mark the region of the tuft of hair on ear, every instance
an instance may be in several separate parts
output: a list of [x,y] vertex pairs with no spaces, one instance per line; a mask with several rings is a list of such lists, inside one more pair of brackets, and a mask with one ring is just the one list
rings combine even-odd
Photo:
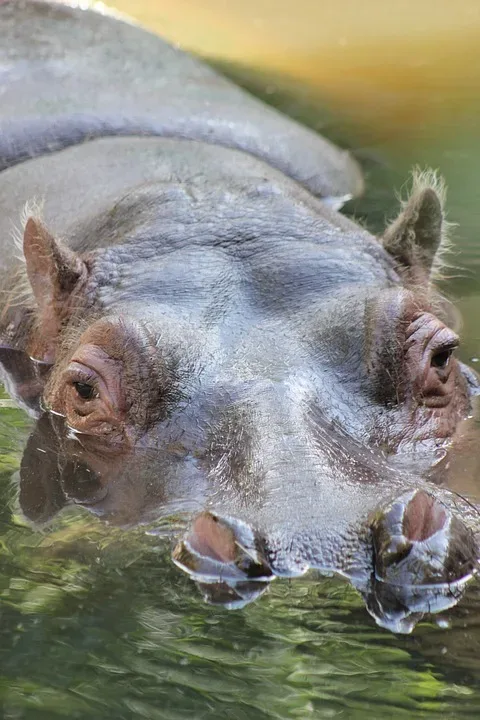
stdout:
[[13,225],[11,235],[13,242],[18,252],[17,253],[16,258],[24,264],[25,260],[23,250],[23,242],[25,227],[29,218],[32,217],[39,222],[43,222],[43,213],[44,201],[34,198],[25,203],[20,214],[20,225]]
[[11,235],[11,239],[15,248],[15,257],[19,264],[17,266],[14,272],[14,277],[8,295],[7,301],[8,307],[22,306],[31,309],[35,308],[35,300],[31,285],[28,277],[23,247],[24,233],[26,224],[30,216],[42,223],[44,202],[36,198],[34,198],[26,202],[21,212],[19,225],[12,223]]
[[[411,187],[409,196],[421,193],[423,190],[432,189],[439,199],[443,212],[445,209],[447,194],[447,188],[445,180],[438,169],[428,168],[422,169],[418,166],[414,166],[411,172]],[[402,207],[408,202],[408,197],[405,201],[401,199]]]
[[430,277],[433,282],[444,279],[444,271],[449,266],[446,261],[446,257],[453,252],[453,233],[457,223],[449,222],[446,217],[446,212],[447,186],[444,177],[436,170],[429,168],[421,170],[418,166],[412,169],[411,191],[411,195],[420,193],[428,189],[433,190],[439,199],[442,213],[441,235],[439,244],[433,260]]
[[409,284],[422,284],[426,281],[434,282],[444,277],[443,272],[446,266],[445,257],[452,249],[451,234],[453,224],[447,221],[445,215],[446,191],[446,183],[437,170],[429,169],[422,170],[417,167],[412,170],[409,193],[406,199],[399,197],[401,208],[400,214],[386,230],[382,238],[383,246],[397,262],[400,273]]

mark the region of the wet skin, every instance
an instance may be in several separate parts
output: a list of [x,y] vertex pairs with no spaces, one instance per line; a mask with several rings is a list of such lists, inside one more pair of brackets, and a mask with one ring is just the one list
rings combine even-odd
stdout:
[[[401,606],[412,606],[410,586],[445,586],[468,579],[477,563],[477,509],[442,488],[437,465],[455,448],[457,430],[470,412],[479,383],[473,373],[454,358],[459,339],[451,326],[449,305],[435,293],[433,282],[446,229],[443,185],[432,173],[417,177],[398,217],[378,239],[330,208],[329,201],[359,188],[357,167],[340,151],[249,98],[207,70],[148,35],[148,47],[136,62],[132,48],[140,31],[91,13],[20,1],[0,6],[11,40],[0,150],[0,223],[4,304],[0,325],[5,382],[12,396],[38,416],[40,408],[63,418],[72,444],[95,444],[95,454],[109,458],[108,483],[113,467],[121,478],[125,461],[141,487],[143,473],[153,476],[176,497],[186,487],[194,500],[192,512],[200,512],[175,559],[199,579],[213,579],[210,561],[236,566],[237,533],[245,533],[258,551],[253,563],[266,576],[300,574],[310,567],[344,573],[361,589],[380,622],[392,597],[372,590],[372,582],[402,588]],[[123,59],[131,75],[151,59],[150,42],[163,54],[165,84],[159,89],[150,75],[118,97],[109,85]],[[95,84],[82,63],[81,40],[91,44],[95,22],[101,30],[107,67]],[[43,211],[27,210],[16,247],[10,233],[31,198],[43,200]],[[179,121],[178,93],[182,92],[192,115]],[[112,124],[110,110],[123,101],[122,127]],[[186,81],[197,72],[208,81],[199,100],[197,83]],[[172,117],[154,126],[163,100]],[[235,100],[235,123],[225,120]],[[126,37],[123,56],[119,49],[118,34]],[[272,144],[272,133],[285,141]],[[427,480],[436,467],[435,484]]]

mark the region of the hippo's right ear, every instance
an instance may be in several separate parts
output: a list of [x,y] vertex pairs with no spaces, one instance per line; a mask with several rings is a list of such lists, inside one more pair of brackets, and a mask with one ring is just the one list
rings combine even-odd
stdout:
[[24,231],[23,248],[28,279],[37,305],[39,334],[43,336],[46,349],[44,359],[52,360],[50,348],[54,345],[62,323],[68,315],[69,298],[72,293],[87,276],[88,272],[84,261],[61,241],[55,238],[40,220],[30,217],[26,222]]
[[407,283],[421,284],[430,279],[439,263],[439,258],[446,244],[448,224],[445,220],[443,211],[446,191],[444,182],[433,170],[423,172],[414,172],[412,190],[410,196],[403,204],[402,211],[396,219],[386,230],[382,239],[384,247],[397,262],[399,271]]
[[23,248],[28,278],[35,298],[40,309],[64,298],[69,295],[86,271],[85,265],[81,258],[59,240],[54,238],[45,226],[40,220],[30,217],[25,224],[23,243]]

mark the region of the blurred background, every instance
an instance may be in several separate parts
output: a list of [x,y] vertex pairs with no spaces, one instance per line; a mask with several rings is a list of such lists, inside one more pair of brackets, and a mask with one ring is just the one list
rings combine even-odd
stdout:
[[447,179],[449,219],[458,224],[454,234],[455,251],[449,258],[443,290],[458,301],[465,320],[463,352],[467,360],[480,354],[480,338],[477,318],[480,305],[480,198],[477,170],[480,164],[480,2],[476,0],[341,0],[152,0],[114,0],[108,4],[182,47],[199,55],[263,99],[353,151],[362,164],[367,180],[365,196],[345,209],[377,232],[396,211],[395,191],[401,191],[413,165],[438,167]]

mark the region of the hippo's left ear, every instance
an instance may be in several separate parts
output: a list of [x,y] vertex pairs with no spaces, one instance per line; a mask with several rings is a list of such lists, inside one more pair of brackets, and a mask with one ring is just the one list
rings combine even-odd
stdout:
[[446,231],[448,224],[445,220],[443,211],[446,191],[444,182],[433,170],[414,174],[412,192],[407,201],[403,203],[403,210],[394,222],[388,227],[383,236],[382,241],[385,248],[399,264],[399,270],[408,282],[418,283],[429,279],[435,269],[441,251],[446,241]]

